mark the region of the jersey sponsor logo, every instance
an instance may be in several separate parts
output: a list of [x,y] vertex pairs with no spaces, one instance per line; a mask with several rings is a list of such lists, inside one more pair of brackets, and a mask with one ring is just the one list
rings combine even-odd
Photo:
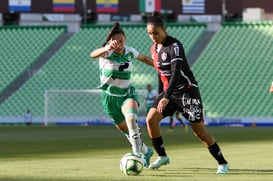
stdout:
[[163,60],[164,62],[167,58],[167,55],[164,51],[161,55],[162,62]]
[[129,63],[125,62],[123,64],[122,62],[119,66],[119,71],[123,71],[129,67]]
[[192,105],[200,105],[201,104],[201,100],[199,99],[190,98],[185,95],[186,94],[183,94],[182,101],[183,106]]
[[196,99],[192,98],[189,97],[184,94],[183,93],[182,99],[183,111],[184,112],[188,114],[187,119],[192,122],[196,121],[201,119],[202,113],[202,108],[200,107],[201,103],[201,101],[200,99]]

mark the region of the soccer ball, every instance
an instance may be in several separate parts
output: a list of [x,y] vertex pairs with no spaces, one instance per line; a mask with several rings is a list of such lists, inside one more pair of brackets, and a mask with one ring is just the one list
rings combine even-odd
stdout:
[[138,156],[132,153],[127,153],[121,158],[120,163],[120,169],[124,175],[138,175],[142,172],[144,165],[144,164],[140,156]]

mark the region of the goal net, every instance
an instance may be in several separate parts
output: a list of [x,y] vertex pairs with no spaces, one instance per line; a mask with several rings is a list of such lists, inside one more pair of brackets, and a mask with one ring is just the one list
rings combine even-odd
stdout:
[[[78,125],[101,124],[112,124],[112,120],[107,116],[103,108],[101,100],[101,90],[96,89],[92,90],[49,90],[45,91],[45,111],[44,116],[45,114],[44,123],[46,125],[50,124],[65,125]],[[140,105],[139,110],[139,122],[145,121],[145,90],[137,90]]]

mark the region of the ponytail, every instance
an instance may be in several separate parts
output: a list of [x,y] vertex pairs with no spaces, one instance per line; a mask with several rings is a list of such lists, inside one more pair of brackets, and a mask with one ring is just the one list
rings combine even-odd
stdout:
[[117,22],[115,22],[112,28],[109,32],[105,41],[102,46],[104,47],[111,39],[113,35],[121,33],[121,34],[125,36],[125,35],[124,31],[120,28],[120,24]]

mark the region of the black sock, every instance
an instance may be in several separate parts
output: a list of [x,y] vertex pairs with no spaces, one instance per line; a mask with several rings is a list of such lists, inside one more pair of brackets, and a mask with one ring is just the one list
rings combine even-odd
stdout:
[[162,136],[159,137],[150,139],[152,140],[152,144],[154,148],[159,156],[164,156],[168,155],[166,154],[163,142]]
[[218,164],[227,164],[227,161],[225,160],[223,155],[220,149],[220,148],[216,142],[214,143],[216,144],[214,144],[208,148],[210,153],[211,153],[211,154],[218,162]]

